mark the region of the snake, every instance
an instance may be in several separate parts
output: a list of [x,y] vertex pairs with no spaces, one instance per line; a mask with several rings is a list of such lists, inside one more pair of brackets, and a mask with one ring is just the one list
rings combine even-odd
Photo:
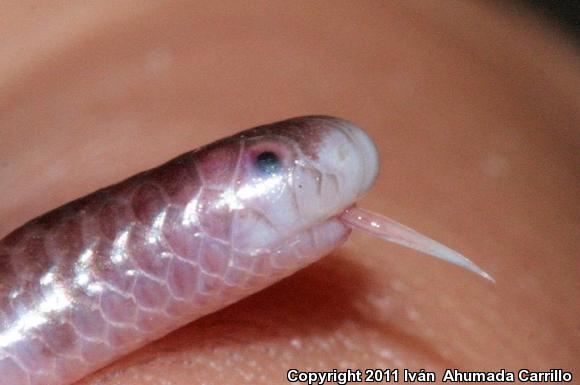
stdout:
[[365,131],[347,120],[328,116],[304,116],[255,127],[181,155],[161,165],[61,206],[22,225],[0,241],[0,378],[3,385],[67,385],[192,321],[223,308],[270,285],[318,260],[344,243],[354,229],[456,264],[492,281],[491,276],[461,254],[401,224],[379,214],[357,207],[356,201],[371,189],[379,173],[379,151]]

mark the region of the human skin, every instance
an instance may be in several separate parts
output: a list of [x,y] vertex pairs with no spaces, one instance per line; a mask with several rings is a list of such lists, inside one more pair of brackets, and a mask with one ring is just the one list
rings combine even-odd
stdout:
[[110,2],[73,5],[47,1],[39,5],[15,1],[0,5],[0,166],[0,236],[52,208],[240,129],[297,115],[322,114],[342,116],[365,128],[377,143],[383,166],[376,185],[359,205],[394,218],[462,252],[494,276],[496,285],[458,268],[357,233],[335,252],[295,275],[247,299],[185,327],[90,376],[80,384],[249,384],[284,383],[288,368],[328,370],[334,368],[407,368],[484,370],[561,368],[578,374],[577,358],[580,354],[578,203],[578,128],[580,124],[580,73],[578,55],[564,37],[529,15],[478,2],[352,2],[256,3],[252,8],[235,2],[207,6],[176,2],[163,6],[126,3],[123,9]]

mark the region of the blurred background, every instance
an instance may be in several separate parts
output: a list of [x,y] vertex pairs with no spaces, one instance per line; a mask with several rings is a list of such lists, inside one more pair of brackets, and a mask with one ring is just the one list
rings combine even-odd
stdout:
[[580,39],[580,2],[573,0],[518,0],[524,5],[534,10],[544,17],[553,19],[554,23],[559,25],[562,29],[571,34],[576,39]]
[[304,271],[244,301],[183,328],[86,380],[84,384],[283,384],[288,367],[329,369],[374,367],[443,369],[452,366],[477,370],[561,368],[578,372],[580,304],[579,222],[580,68],[577,46],[578,6],[574,1],[443,1],[439,0],[375,1],[115,1],[81,2],[0,1],[0,235],[43,212],[216,139],[253,126],[298,115],[326,114],[344,117],[366,129],[380,149],[382,169],[376,185],[360,204],[412,227],[466,254],[496,278],[494,287],[472,275],[409,251],[355,234],[342,248]]
[[576,40],[580,39],[580,2],[573,0],[520,0],[522,4],[534,10],[544,17],[552,18],[554,23],[558,24],[564,30],[573,35]]

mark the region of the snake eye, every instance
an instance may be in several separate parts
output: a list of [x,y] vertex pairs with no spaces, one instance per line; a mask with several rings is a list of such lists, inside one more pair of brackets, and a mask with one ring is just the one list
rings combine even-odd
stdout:
[[269,151],[265,151],[260,153],[256,158],[256,166],[258,170],[262,173],[267,174],[272,174],[278,172],[281,168],[281,164],[280,159],[276,153]]

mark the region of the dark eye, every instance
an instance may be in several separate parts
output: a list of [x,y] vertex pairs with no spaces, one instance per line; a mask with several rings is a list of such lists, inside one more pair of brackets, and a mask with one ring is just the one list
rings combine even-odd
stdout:
[[281,163],[278,155],[270,151],[266,151],[259,154],[256,159],[256,166],[260,172],[264,173],[269,174],[275,173],[279,171],[281,167]]

